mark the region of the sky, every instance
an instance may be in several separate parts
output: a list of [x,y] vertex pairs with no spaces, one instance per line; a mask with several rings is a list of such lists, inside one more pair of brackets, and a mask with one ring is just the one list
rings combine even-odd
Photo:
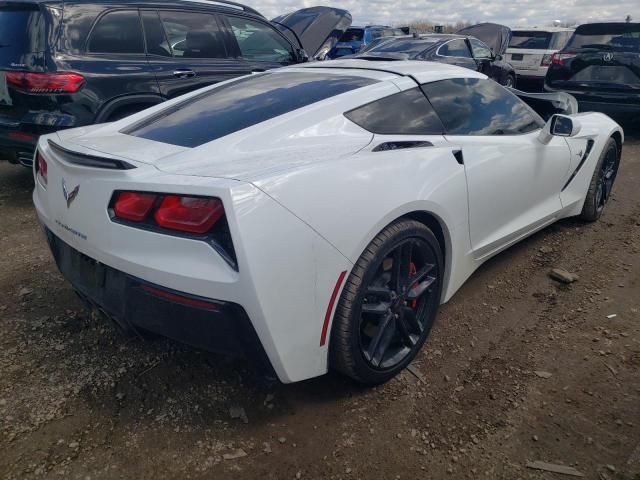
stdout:
[[301,8],[318,5],[326,5],[347,9],[352,13],[355,25],[374,23],[398,25],[405,24],[418,20],[424,20],[438,24],[454,23],[458,21],[484,22],[490,21],[511,26],[549,26],[555,20],[580,23],[604,21],[623,21],[627,15],[631,15],[634,21],[640,21],[640,0],[470,0],[410,1],[390,0],[345,0],[333,2],[325,0],[244,0],[246,4],[255,8],[269,18]]

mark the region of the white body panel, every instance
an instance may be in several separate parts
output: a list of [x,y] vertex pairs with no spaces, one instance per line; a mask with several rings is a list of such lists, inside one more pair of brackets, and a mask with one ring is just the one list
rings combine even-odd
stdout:
[[[68,131],[41,137],[38,149],[49,160],[48,188],[37,181],[33,197],[40,221],[71,247],[111,267],[160,286],[198,296],[237,303],[245,309],[280,380],[288,383],[323,374],[328,370],[328,344],[319,344],[328,304],[341,272],[349,272],[370,241],[387,225],[401,216],[428,214],[438,221],[444,236],[446,267],[442,301],[448,300],[476,268],[487,258],[554,220],[579,213],[598,157],[609,136],[622,130],[607,117],[599,114],[580,115],[582,130],[577,138],[556,138],[545,146],[532,134],[515,137],[376,136],[346,119],[343,112],[418,85],[413,78],[426,82],[449,78],[487,78],[466,69],[425,62],[372,62],[344,60],[325,65],[279,69],[277,75],[314,68],[337,74],[364,75],[380,82],[280,116],[195,148],[178,147],[119,133],[123,128],[166,108],[166,104],[115,123]],[[234,271],[208,244],[113,223],[106,210],[115,190],[145,191],[219,197],[223,201],[239,269]],[[61,159],[49,145],[49,139],[76,152],[128,160],[136,170],[112,171],[73,165]],[[429,141],[433,146],[403,150],[373,151],[380,143],[407,140]],[[591,155],[565,191],[560,190],[581,159],[576,157],[590,139],[595,140]],[[82,185],[77,201],[68,209],[60,190],[63,177],[68,185]],[[454,157],[455,150],[463,150],[464,166]]]

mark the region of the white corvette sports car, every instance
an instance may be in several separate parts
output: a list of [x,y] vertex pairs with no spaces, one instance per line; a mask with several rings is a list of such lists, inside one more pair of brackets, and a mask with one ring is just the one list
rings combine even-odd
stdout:
[[[274,370],[282,382],[300,381],[336,369],[364,383],[383,383],[411,362],[429,335],[439,304],[447,301],[478,266],[493,255],[559,219],[577,215],[590,222],[598,218],[610,194],[620,161],[623,130],[607,116],[596,113],[551,115],[562,104],[572,111],[572,97],[547,102],[545,96],[521,98],[484,76],[467,69],[425,62],[376,62],[344,60],[281,69],[226,82],[165,103],[115,123],[63,131],[40,138],[36,154],[34,202],[58,267],[82,298],[126,328],[155,332],[205,349],[247,353]],[[549,118],[546,122],[529,104]]]

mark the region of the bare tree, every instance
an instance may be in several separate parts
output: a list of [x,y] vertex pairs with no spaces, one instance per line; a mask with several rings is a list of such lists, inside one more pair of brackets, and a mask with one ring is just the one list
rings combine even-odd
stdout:
[[625,23],[630,23],[632,22],[632,18],[631,15],[627,15],[625,21],[627,22]]

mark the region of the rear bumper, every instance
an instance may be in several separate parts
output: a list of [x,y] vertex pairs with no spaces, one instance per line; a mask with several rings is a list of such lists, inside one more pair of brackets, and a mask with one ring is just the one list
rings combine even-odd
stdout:
[[96,308],[127,331],[134,332],[139,329],[155,333],[207,351],[246,356],[262,372],[274,376],[274,370],[245,310],[235,303],[198,297],[155,285],[103,264],[73,249],[45,227],[46,237],[59,270],[87,305]]
[[0,125],[0,159],[5,160],[9,160],[11,163],[20,164],[31,169],[33,162],[33,157],[37,143],[38,136],[21,132],[20,130],[5,128]]
[[546,74],[547,70],[546,68],[542,68],[534,70],[530,69],[521,69],[515,68],[516,75],[520,78],[526,79],[539,80],[543,80]]

